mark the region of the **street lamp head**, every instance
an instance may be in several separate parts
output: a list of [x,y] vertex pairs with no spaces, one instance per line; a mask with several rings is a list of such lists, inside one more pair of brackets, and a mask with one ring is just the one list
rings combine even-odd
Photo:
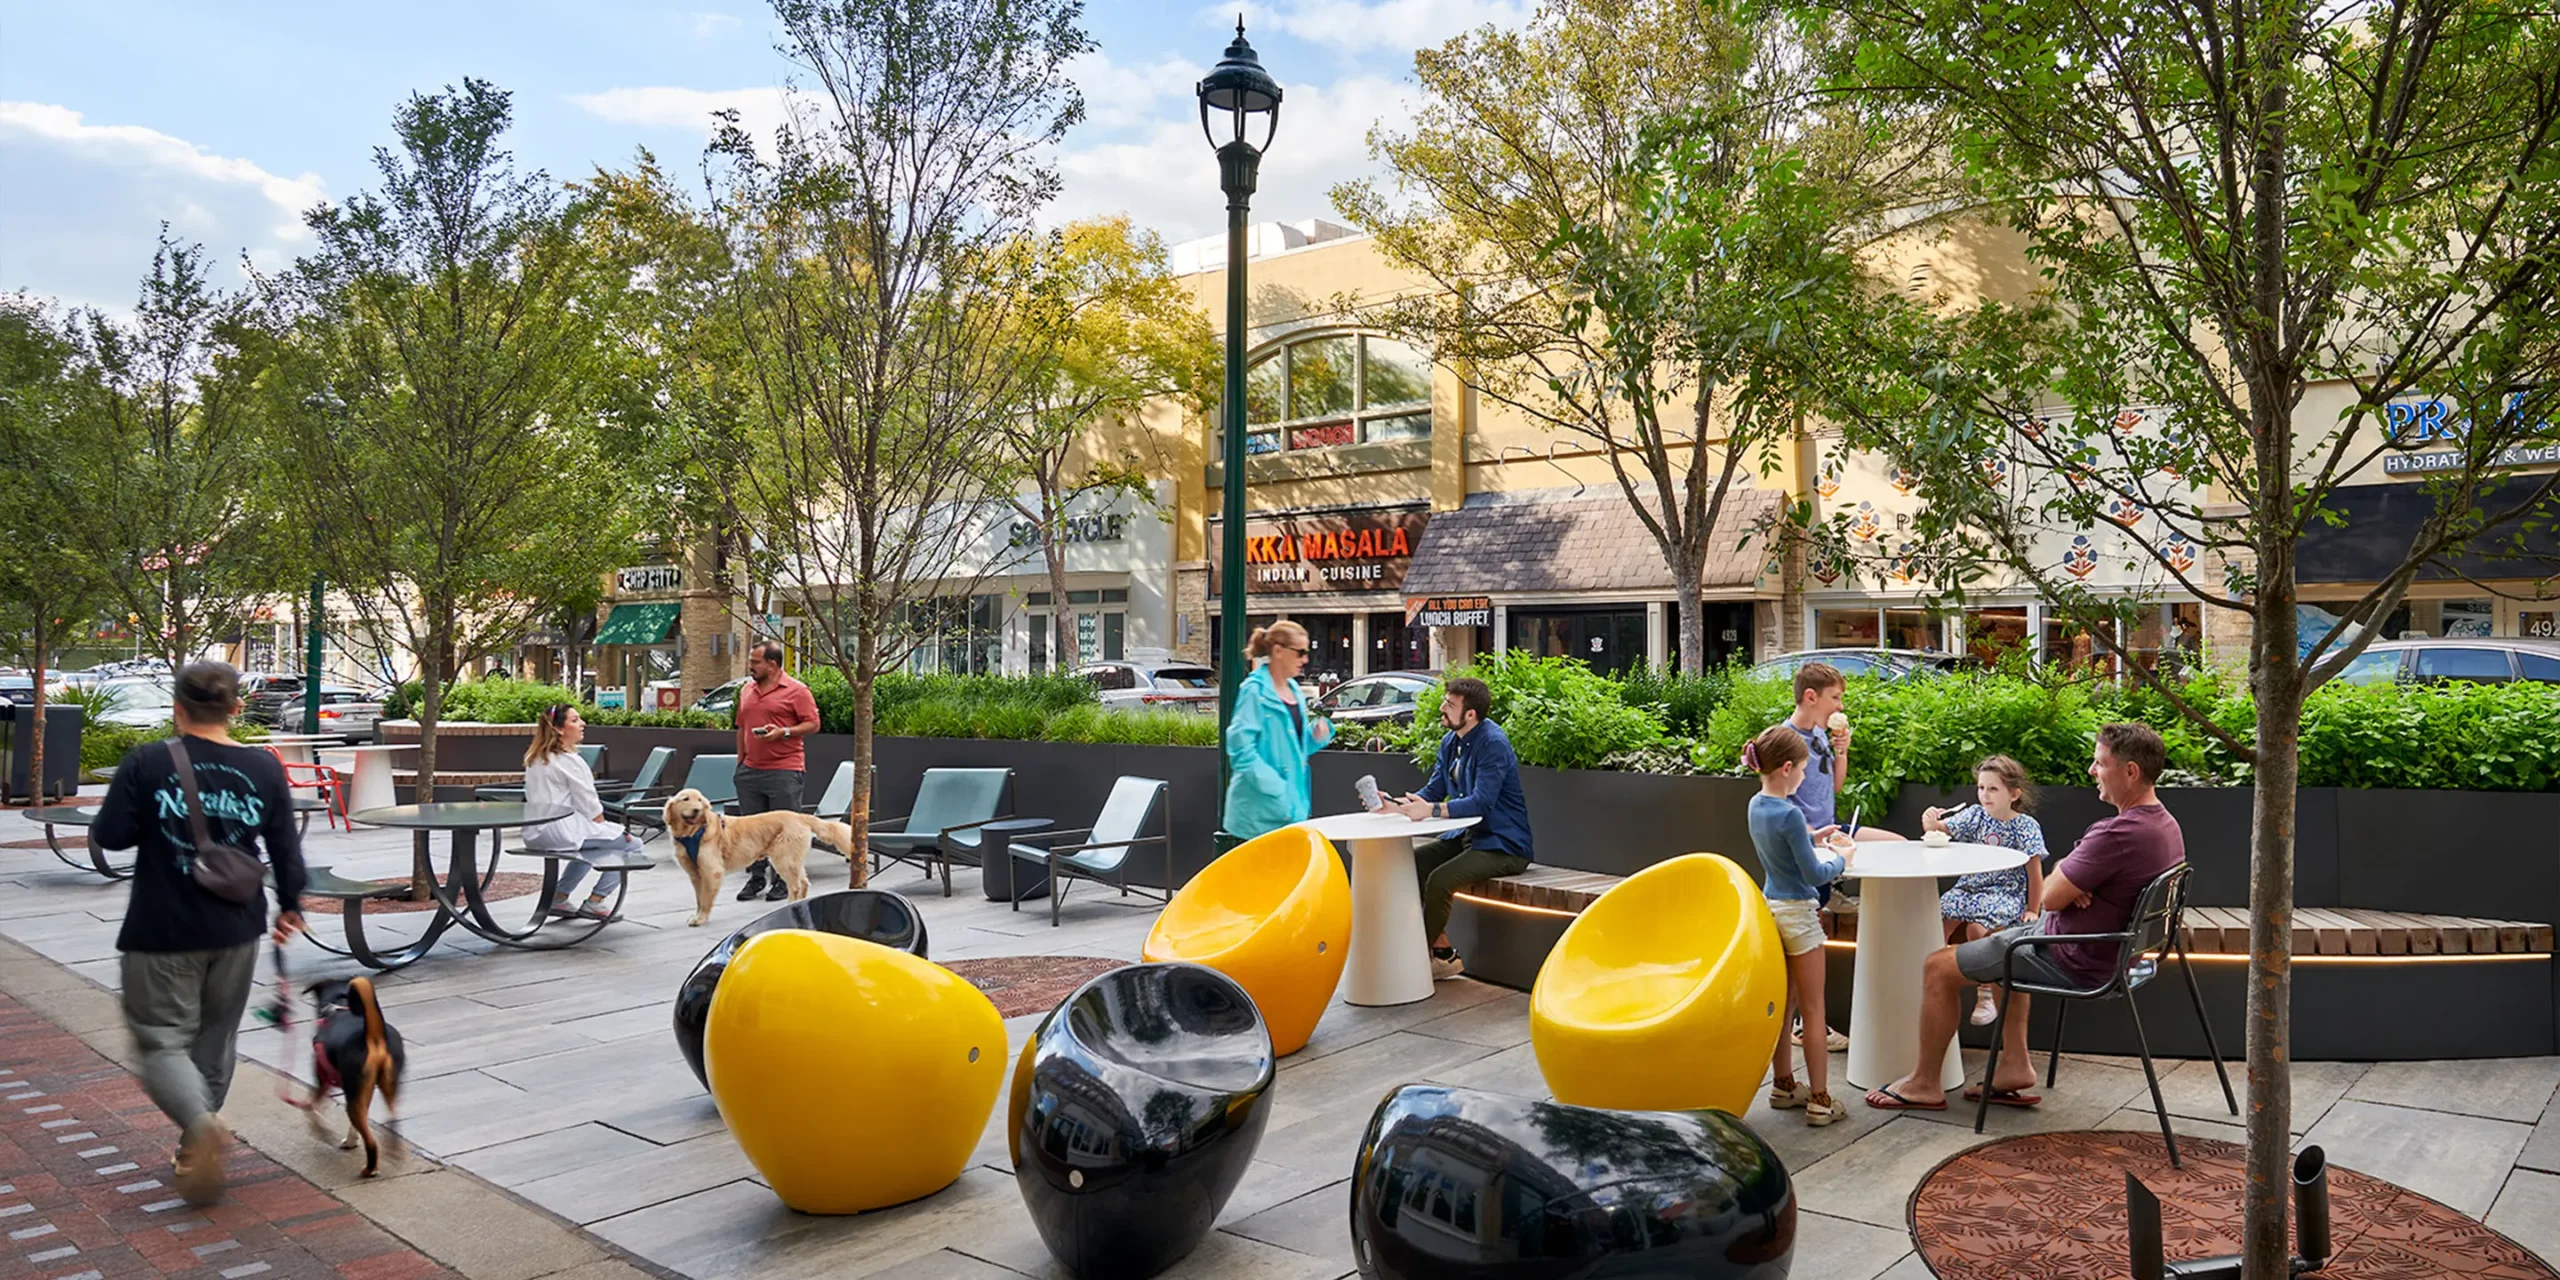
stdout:
[[[1222,151],[1235,144],[1244,144],[1257,156],[1268,147],[1276,127],[1276,118],[1283,91],[1278,83],[1265,71],[1244,34],[1244,25],[1240,16],[1236,36],[1217,65],[1196,85],[1204,132],[1212,147]],[[1220,116],[1229,135],[1221,138]],[[1251,141],[1258,122],[1260,142]]]

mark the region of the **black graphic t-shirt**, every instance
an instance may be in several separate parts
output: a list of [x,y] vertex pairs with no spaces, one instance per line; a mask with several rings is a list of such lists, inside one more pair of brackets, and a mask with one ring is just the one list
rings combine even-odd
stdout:
[[[91,833],[105,849],[137,849],[131,897],[117,944],[120,951],[163,953],[221,949],[253,941],[268,928],[264,899],[238,905],[196,887],[187,868],[194,846],[185,790],[166,742],[150,742],[130,750],[117,768]],[[261,857],[272,869],[280,906],[297,910],[306,879],[296,819],[281,764],[266,750],[190,737],[186,743],[211,838]]]

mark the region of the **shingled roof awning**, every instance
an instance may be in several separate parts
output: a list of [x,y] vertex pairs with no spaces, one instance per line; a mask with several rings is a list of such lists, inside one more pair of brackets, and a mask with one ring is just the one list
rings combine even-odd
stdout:
[[[1658,546],[1625,498],[1612,488],[1574,496],[1560,490],[1474,495],[1463,509],[1433,514],[1401,587],[1407,597],[1522,593],[1670,591],[1675,584]],[[1727,494],[1700,583],[1709,593],[1752,594],[1760,588],[1766,548],[1759,536],[1745,536],[1780,505],[1783,495],[1773,490],[1745,489]]]

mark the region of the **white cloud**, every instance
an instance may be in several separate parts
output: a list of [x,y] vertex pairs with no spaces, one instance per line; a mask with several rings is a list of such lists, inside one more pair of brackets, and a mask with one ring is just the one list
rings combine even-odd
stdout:
[[222,156],[191,142],[144,126],[91,124],[79,112],[56,104],[0,101],[0,210],[0,289],[24,288],[74,304],[129,308],[162,220],[181,238],[203,243],[224,280],[243,251],[262,269],[281,267],[311,242],[300,215],[327,195],[318,175],[280,176],[245,158]]
[[1280,0],[1276,4],[1210,5],[1202,15],[1230,25],[1240,7],[1250,30],[1265,25],[1312,43],[1352,53],[1383,52],[1402,55],[1437,45],[1459,33],[1489,24],[1502,27],[1523,26],[1536,8],[1529,0]]
[[761,142],[769,141],[788,116],[785,91],[779,87],[706,90],[666,86],[612,88],[598,93],[569,95],[570,103],[604,120],[653,128],[685,130],[708,140],[715,130],[714,112],[737,110],[742,126]]
[[[1186,102],[1132,140],[1070,147],[1060,163],[1066,187],[1052,214],[1060,220],[1126,211],[1138,225],[1157,229],[1172,243],[1215,233],[1223,227],[1224,209],[1213,152],[1200,130],[1196,114]],[[1330,187],[1375,172],[1366,142],[1371,126],[1381,119],[1402,120],[1411,114],[1415,89],[1381,77],[1354,76],[1328,84],[1287,84],[1277,133],[1262,164],[1254,204],[1256,222],[1331,216]]]
[[740,19],[731,14],[714,11],[704,11],[688,15],[690,33],[696,40],[707,40],[716,38],[740,27]]
[[1076,58],[1068,73],[1084,94],[1087,107],[1087,127],[1112,131],[1161,118],[1168,109],[1167,100],[1178,97],[1187,105],[1205,69],[1186,59],[1170,55],[1145,65],[1132,67],[1116,66],[1105,52],[1096,49]]

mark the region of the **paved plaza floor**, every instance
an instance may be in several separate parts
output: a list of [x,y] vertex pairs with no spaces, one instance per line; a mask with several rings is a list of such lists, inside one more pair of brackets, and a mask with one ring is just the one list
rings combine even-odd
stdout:
[[[254,1150],[438,1264],[475,1280],[607,1280],[635,1269],[698,1277],[999,1277],[1059,1274],[1024,1211],[1009,1171],[1001,1107],[959,1182],[921,1203],[845,1219],[794,1215],[759,1182],[671,1041],[668,1002],[679,979],[712,943],[765,908],[722,898],[709,927],[686,929],[693,895],[658,843],[661,868],[637,877],[624,921],[583,947],[555,953],[503,952],[455,932],[424,962],[380,980],[384,1006],[409,1043],[400,1129],[412,1148],[371,1183],[354,1178],[361,1160],[321,1145],[275,1096],[273,1075],[245,1069],[226,1112]],[[1544,1098],[1522,994],[1459,980],[1420,1004],[1375,1010],[1335,1003],[1305,1050],[1283,1061],[1259,1155],[1207,1243],[1170,1276],[1336,1278],[1352,1273],[1346,1183],[1358,1138],[1380,1096],[1402,1083],[1431,1082]],[[2560,1058],[2449,1063],[2297,1064],[2294,1126],[2341,1164],[2395,1181],[2479,1218],[2560,1263]],[[1747,1117],[1793,1171],[1802,1206],[1794,1275],[1831,1280],[1928,1277],[1905,1228],[1907,1197],[1931,1167],[1976,1143],[1970,1109],[1889,1115],[1852,1103],[1843,1122],[1818,1131],[1761,1103]],[[128,1049],[111,997],[125,887],[64,866],[42,849],[0,848],[0,939],[0,993],[120,1061]],[[928,919],[935,960],[1047,953],[1136,959],[1152,909],[1080,886],[1055,929],[1041,903],[1015,913],[970,891],[945,900],[910,869],[892,868],[877,886],[911,894]],[[2137,1062],[2072,1054],[2041,1108],[1992,1113],[1988,1134],[2156,1124]],[[401,875],[409,857],[405,834],[313,830],[306,856],[352,879]],[[2242,1140],[2204,1062],[2168,1064],[2163,1086],[2178,1132]],[[898,1103],[848,1063],[809,1063],[802,1087]],[[0,1275],[45,1280],[100,1268],[39,1260],[32,1241],[9,1240]],[[134,1163],[165,1168],[168,1126],[148,1113],[127,1118],[154,1153]],[[295,979],[356,972],[350,964],[297,943]],[[275,1064],[283,1036],[253,1025],[242,1052]],[[845,887],[842,862],[812,856],[816,891]],[[17,817],[0,817],[0,843],[19,845],[39,832]],[[389,917],[377,931],[397,939],[426,919]],[[1016,1053],[1038,1017],[1007,1022]]]

